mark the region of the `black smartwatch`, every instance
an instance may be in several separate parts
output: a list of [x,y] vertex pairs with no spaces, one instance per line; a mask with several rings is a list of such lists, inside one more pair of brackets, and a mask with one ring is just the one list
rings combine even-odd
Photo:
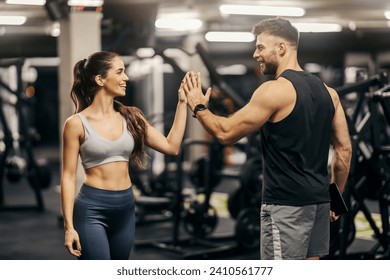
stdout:
[[207,107],[203,104],[197,104],[194,108],[193,115],[192,115],[195,119],[196,117],[196,115],[198,111],[202,111],[207,109]]

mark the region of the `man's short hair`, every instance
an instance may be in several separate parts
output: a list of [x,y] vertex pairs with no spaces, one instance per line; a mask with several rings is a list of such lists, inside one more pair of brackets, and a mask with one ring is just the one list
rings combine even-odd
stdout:
[[275,17],[277,18],[265,19],[253,26],[252,33],[257,36],[264,33],[280,37],[297,46],[299,41],[299,33],[297,29],[287,20],[280,17]]

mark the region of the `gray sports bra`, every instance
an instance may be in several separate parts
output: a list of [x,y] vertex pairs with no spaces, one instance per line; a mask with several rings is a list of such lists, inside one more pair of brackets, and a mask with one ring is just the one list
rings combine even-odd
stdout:
[[134,139],[130,132],[127,129],[127,124],[125,119],[123,117],[123,133],[118,139],[112,140],[108,140],[96,133],[86,118],[81,113],[77,113],[83,125],[85,133],[84,142],[80,146],[80,155],[83,167],[86,169],[112,162],[120,161],[124,161],[128,162],[131,154],[134,148]]

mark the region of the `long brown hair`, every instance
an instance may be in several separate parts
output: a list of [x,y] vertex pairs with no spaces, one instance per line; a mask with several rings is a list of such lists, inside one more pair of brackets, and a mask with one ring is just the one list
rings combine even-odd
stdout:
[[[109,69],[112,67],[112,60],[120,55],[112,52],[101,51],[92,54],[86,59],[81,60],[76,63],[73,70],[74,80],[70,95],[72,100],[75,105],[75,113],[79,113],[91,104],[99,87],[95,80],[95,76],[100,75],[105,78]],[[144,146],[146,135],[147,126],[142,113],[138,108],[131,106],[126,106],[114,99],[114,110],[120,113],[125,119],[127,123],[127,128],[133,136],[135,143],[131,158],[136,166],[140,168],[144,167],[142,159],[146,154]]]

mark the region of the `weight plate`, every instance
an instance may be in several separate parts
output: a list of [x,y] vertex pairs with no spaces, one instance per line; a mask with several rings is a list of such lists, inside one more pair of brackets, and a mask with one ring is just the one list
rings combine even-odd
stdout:
[[190,206],[185,212],[184,218],[183,220],[184,224],[184,228],[188,234],[198,238],[203,238],[208,235],[209,235],[214,231],[216,227],[218,222],[218,218],[216,209],[211,205],[207,208],[203,205],[197,202],[193,202]]

